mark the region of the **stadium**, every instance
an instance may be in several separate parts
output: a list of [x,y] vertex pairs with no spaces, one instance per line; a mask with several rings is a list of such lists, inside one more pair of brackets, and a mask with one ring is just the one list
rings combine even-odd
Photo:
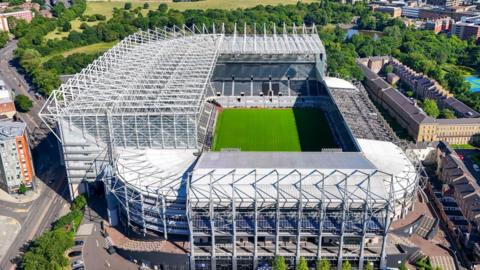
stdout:
[[396,137],[370,101],[361,86],[336,78],[326,76],[326,53],[315,27],[297,26],[268,30],[264,24],[262,30],[244,28],[227,35],[224,28],[177,27],[138,32],[122,41],[63,85],[50,96],[40,114],[45,122],[56,127],[52,129],[61,143],[72,198],[78,194],[88,192],[88,183],[103,181],[108,205],[109,222],[113,225],[120,224],[132,230],[141,231],[147,236],[152,233],[168,238],[182,236],[189,238],[190,269],[250,269],[270,265],[274,255],[283,255],[291,266],[302,256],[311,263],[320,258],[326,258],[341,269],[342,262],[347,259],[355,268],[362,269],[367,260],[379,268],[385,268],[388,249],[387,234],[390,223],[402,217],[412,209],[419,177],[417,164],[396,142]]

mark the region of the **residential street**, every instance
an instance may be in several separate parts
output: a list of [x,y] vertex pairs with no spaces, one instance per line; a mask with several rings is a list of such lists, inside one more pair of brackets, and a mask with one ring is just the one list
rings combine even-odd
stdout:
[[39,143],[46,135],[49,131],[48,129],[38,115],[44,103],[44,99],[37,99],[34,92],[31,87],[22,75],[17,70],[13,65],[13,55],[16,48],[17,40],[12,40],[4,48],[0,50],[0,77],[5,82],[6,86],[16,94],[22,94],[28,96],[33,102],[33,106],[30,112],[26,113],[17,113],[21,120],[25,122],[30,132],[30,139],[35,142],[35,145]]
[[[6,86],[16,94],[23,94],[28,96],[33,102],[33,109],[28,113],[18,113],[19,118],[27,124],[31,142],[31,148],[36,175],[37,176],[36,185],[42,187],[39,192],[41,193],[36,200],[26,203],[15,203],[0,200],[0,216],[4,216],[15,220],[22,226],[4,257],[0,259],[0,270],[13,269],[16,259],[21,252],[23,247],[30,241],[42,233],[45,229],[49,228],[50,224],[58,218],[59,214],[65,211],[69,204],[65,199],[68,192],[65,170],[60,164],[59,145],[55,138],[49,131],[38,116],[38,113],[43,105],[43,101],[36,98],[30,86],[24,78],[17,70],[14,66],[12,60],[14,51],[16,47],[16,42],[15,40],[8,43],[6,47],[0,50],[0,75]],[[5,231],[6,234],[14,232]]]

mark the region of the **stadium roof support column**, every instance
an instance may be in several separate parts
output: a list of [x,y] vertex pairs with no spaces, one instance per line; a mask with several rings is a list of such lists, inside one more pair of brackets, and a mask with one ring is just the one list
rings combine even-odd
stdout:
[[365,201],[364,208],[363,226],[360,247],[360,251],[359,264],[358,268],[359,270],[363,270],[364,266],[364,253],[366,237],[367,230],[368,226],[367,225],[370,218],[369,214],[371,209],[369,204],[370,200],[369,201],[370,195],[370,188],[371,182],[370,175],[368,175],[367,181],[367,197]]
[[346,222],[345,222],[348,204],[348,193],[347,195],[348,189],[348,180],[347,182],[348,177],[346,174],[342,173],[344,176],[344,184],[342,208],[342,220],[340,232],[339,248],[338,253],[338,261],[337,268],[338,270],[342,270],[343,260],[343,249],[344,235]]
[[192,216],[191,217],[192,213],[190,198],[190,183],[189,179],[191,179],[191,175],[189,175],[188,179],[186,182],[186,201],[186,216],[188,225],[189,234],[190,254],[189,258],[190,260],[190,270],[195,270],[195,250],[193,229]]
[[211,265],[210,270],[215,270],[216,268],[216,260],[215,255],[216,257],[215,250],[215,235],[214,216],[214,212],[213,197],[212,190],[213,192],[212,179],[212,173],[210,173],[209,176],[209,207],[210,221],[211,241]]
[[394,196],[393,184],[395,179],[393,175],[391,175],[390,193],[390,197],[389,200],[386,205],[385,210],[385,218],[383,235],[381,251],[380,264],[380,269],[385,269],[386,267],[386,259],[387,253],[386,255],[387,237],[389,228],[393,217],[390,217],[390,212],[392,205],[391,205],[395,200],[391,197]]
[[258,206],[257,201],[258,197],[257,192],[257,172],[258,171],[254,170],[254,180],[255,178],[254,185],[254,203],[253,201],[254,207],[254,248],[253,265],[253,269],[257,269],[258,261]]
[[232,214],[232,269],[235,270],[237,269],[237,262],[236,241],[236,211],[235,192],[236,192],[235,187],[235,171],[233,171],[232,174],[232,186],[231,203],[232,211],[231,216]]
[[322,239],[323,225],[325,213],[325,209],[326,209],[324,200],[323,195],[324,195],[323,191],[325,190],[325,178],[323,174],[321,174],[322,176],[321,184],[322,186],[321,190],[322,190],[319,204],[319,219],[318,238],[317,255],[317,259],[319,260],[321,259]]
[[168,239],[167,227],[166,212],[166,204],[165,197],[162,193],[161,200],[162,198],[162,216],[163,222],[164,238],[167,239]]
[[275,184],[276,192],[276,206],[275,225],[276,226],[275,233],[275,255],[279,255],[279,239],[280,227],[279,223],[280,217],[280,190],[279,185],[280,183],[279,176],[278,172],[275,171],[277,175],[277,180]]
[[298,201],[297,214],[297,229],[296,256],[296,265],[299,262],[301,254],[300,244],[301,236],[301,229],[303,204],[302,203],[302,186],[303,178],[301,173],[296,170],[295,171],[299,177],[298,185],[299,185],[298,191],[299,193]]

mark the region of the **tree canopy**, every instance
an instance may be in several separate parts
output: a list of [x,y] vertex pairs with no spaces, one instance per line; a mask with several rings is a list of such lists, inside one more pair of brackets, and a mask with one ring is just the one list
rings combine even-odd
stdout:
[[28,112],[32,108],[33,104],[31,100],[26,96],[21,94],[15,96],[15,100],[14,101],[17,111],[22,112]]

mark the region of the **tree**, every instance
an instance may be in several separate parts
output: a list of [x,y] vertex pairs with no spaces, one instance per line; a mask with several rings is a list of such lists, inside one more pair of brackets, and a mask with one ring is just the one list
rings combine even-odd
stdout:
[[168,8],[167,4],[163,3],[161,3],[158,8],[158,10],[161,14],[165,14],[167,12]]
[[25,194],[27,192],[27,188],[22,182],[19,187],[18,192],[20,194]]
[[302,256],[301,256],[299,261],[296,267],[296,270],[309,270],[308,264],[304,257]]
[[448,109],[447,110],[446,108],[441,111],[440,116],[442,118],[448,119],[452,119],[456,118],[454,112],[452,110]]
[[69,21],[65,21],[62,26],[62,31],[65,32],[69,32],[72,28],[71,23]]
[[31,100],[26,96],[21,94],[20,94],[16,96],[15,95],[15,100],[14,102],[16,106],[16,109],[21,112],[28,112],[32,108],[33,104]]
[[440,112],[438,107],[435,101],[431,99],[425,99],[422,104],[422,107],[424,111],[427,115],[431,117],[436,118],[440,115]]
[[389,64],[390,65],[386,65],[384,69],[386,75],[387,74],[392,73],[393,71],[393,66]]
[[408,270],[408,269],[405,264],[406,263],[403,263],[399,266],[399,270]]
[[0,48],[3,48],[7,43],[9,41],[9,37],[8,32],[0,32]]
[[126,10],[130,10],[132,7],[132,3],[128,2],[124,4],[124,9]]
[[375,269],[373,267],[373,263],[368,261],[367,261],[365,265],[364,270],[371,270]]
[[324,259],[318,260],[316,262],[316,270],[330,270],[331,266],[330,262],[327,259],[323,258]]
[[345,261],[343,261],[342,266],[342,270],[351,270],[352,268],[352,267],[349,261],[347,260]]
[[287,264],[286,266],[285,258],[282,256],[276,255],[273,262],[273,270],[287,270]]
[[143,9],[148,9],[149,7],[149,3],[147,2],[143,4]]
[[87,200],[85,196],[83,195],[79,195],[74,199],[72,203],[71,208],[72,211],[79,210],[83,210],[85,207],[87,203]]

